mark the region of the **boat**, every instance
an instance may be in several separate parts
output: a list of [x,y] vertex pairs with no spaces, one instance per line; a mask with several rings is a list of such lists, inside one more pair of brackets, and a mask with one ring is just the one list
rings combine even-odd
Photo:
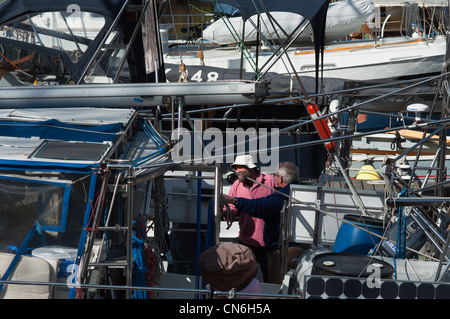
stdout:
[[[32,1],[2,3],[2,47],[2,56],[8,66],[2,78],[1,90],[5,99],[1,107],[2,217],[1,298],[25,299],[144,298],[147,288],[156,286],[162,271],[160,250],[165,254],[163,242],[150,247],[145,241],[148,221],[158,219],[159,212],[150,217],[151,205],[164,201],[163,173],[180,165],[170,159],[174,142],[162,134],[153,124],[152,111],[167,103],[186,107],[206,102],[213,95],[215,105],[264,100],[266,90],[262,83],[235,81],[202,85],[155,83],[159,66],[152,63],[147,70],[127,62],[134,53],[123,53],[144,39],[131,37],[128,47],[114,42],[125,32],[119,18],[139,8],[140,18],[132,19],[138,31],[146,13],[155,22],[153,2],[148,1],[141,7],[129,6],[129,1],[113,1],[92,4],[85,1],[52,3],[46,8]],[[156,261],[152,283],[141,281],[135,271],[138,255],[143,253]],[[77,29],[83,21],[100,21],[94,34]],[[105,294],[96,288],[107,282],[114,288]],[[158,238],[164,238],[166,224],[162,223],[163,228],[155,227]],[[18,61],[10,58],[17,52],[27,57]],[[166,211],[162,206],[161,216],[167,220]],[[144,55],[140,55],[141,67],[145,64]],[[56,28],[57,23],[65,22],[62,28]],[[111,58],[108,73],[107,56]],[[225,98],[222,103],[218,99],[221,94]],[[107,271],[109,280],[102,280]],[[131,27],[130,21],[126,21],[126,28]],[[141,284],[144,290],[135,290]],[[116,278],[125,277],[124,283]]]
[[[210,299],[242,297],[288,299],[339,298],[421,298],[448,299],[448,200],[443,177],[445,158],[437,156],[429,171],[439,167],[434,184],[423,183],[415,184],[399,177],[397,159],[406,155],[406,151],[385,160],[380,181],[361,180],[348,174],[345,144],[360,135],[373,135],[378,129],[370,129],[362,134],[354,131],[354,122],[342,118],[357,119],[356,111],[371,113],[359,105],[382,97],[355,93],[363,87],[309,96],[298,94],[280,99],[270,93],[265,82],[236,79],[224,81],[170,83],[166,81],[165,63],[157,23],[158,1],[144,1],[140,7],[127,0],[111,0],[99,2],[74,1],[82,11],[78,16],[103,17],[104,25],[89,40],[81,34],[49,30],[36,22],[44,15],[42,3],[24,0],[2,2],[0,22],[20,38],[7,34],[0,38],[6,60],[12,61],[13,51],[6,44],[22,49],[25,56],[33,52],[38,61],[59,62],[40,66],[23,64],[3,75],[4,85],[0,87],[0,172],[2,236],[0,296],[4,298],[133,299],[179,299],[187,313],[190,299],[206,304]],[[263,293],[215,290],[200,274],[198,264],[202,238],[206,247],[233,240],[238,226],[230,220],[221,221],[220,196],[229,190],[232,178],[226,168],[242,150],[241,145],[254,146],[252,138],[266,143],[255,150],[266,171],[274,170],[279,161],[303,162],[302,183],[290,189],[288,208],[281,214],[280,253],[281,284],[261,283]],[[438,145],[432,151],[445,153],[444,132],[449,120],[447,116],[435,118],[415,115],[403,134],[415,138],[411,131],[424,133],[415,148],[438,136]],[[190,232],[192,242],[182,241],[195,251],[184,263],[194,262],[195,274],[171,272],[168,266],[171,262],[169,233]],[[357,251],[345,231],[346,224],[381,240],[365,242],[367,252]],[[309,250],[299,258],[294,268],[288,268],[285,250],[291,242],[311,245]],[[448,110],[447,69],[432,79],[443,97],[438,113]],[[73,17],[73,0],[50,2],[44,11]],[[325,99],[313,118],[298,110],[316,99],[341,94],[340,101]],[[50,35],[70,42],[69,46],[47,47],[36,35]],[[323,10],[306,11],[302,14],[323,22]],[[75,43],[87,45],[78,59],[72,60]],[[172,302],[165,312],[179,314],[182,308]],[[257,118],[268,108],[277,114],[272,118]],[[238,139],[228,142],[216,124]],[[258,130],[244,131],[239,125],[244,123],[251,128],[257,122]],[[361,268],[357,274],[348,270],[349,262]],[[327,122],[337,125],[321,136]],[[154,36],[154,46],[144,37],[139,32]],[[320,35],[324,30],[313,24],[314,32]],[[401,207],[411,207],[409,214],[403,214]],[[401,247],[398,240],[413,238]],[[390,89],[386,96],[398,94],[398,90]],[[325,148],[323,144],[332,142],[333,148]],[[326,124],[317,130],[318,120]],[[348,290],[348,285],[362,287]],[[322,1],[322,9],[329,1]]]
[[[291,189],[290,210],[283,212],[283,233],[280,238],[283,245],[280,250],[287,248],[289,242],[312,245],[311,250],[299,259],[297,268],[286,270],[281,292],[287,294],[297,294],[306,299],[339,298],[384,299],[410,299],[415,298],[446,299],[450,296],[445,292],[448,286],[447,262],[446,235],[442,230],[447,224],[446,210],[440,210],[439,205],[447,202],[446,195],[436,197],[435,193],[446,194],[444,177],[435,174],[436,183],[428,184],[430,172],[436,170],[441,174],[445,171],[442,167],[449,158],[436,155],[444,153],[445,145],[439,132],[446,127],[447,120],[445,116],[439,119],[439,113],[446,110],[445,104],[436,105],[442,102],[436,95],[437,91],[449,93],[439,85],[444,84],[442,65],[446,51],[443,46],[432,75],[418,69],[404,77],[402,73],[382,78],[372,71],[366,73],[364,77],[345,82],[345,86],[337,86],[323,94],[297,88],[295,97],[265,100],[263,104],[300,100],[296,106],[300,107],[327,96],[323,116],[334,130],[322,141],[309,140],[280,146],[280,149],[302,148],[322,142],[333,140],[340,144],[341,151],[337,154],[330,154],[323,174],[315,184],[306,183]],[[206,46],[203,52],[204,61],[200,60],[194,45],[192,53],[179,56],[196,81],[210,80],[224,76],[245,76],[246,72],[239,70],[237,61],[233,65],[227,65],[223,75],[208,64]],[[340,232],[347,224],[369,234],[369,248],[362,253],[356,251],[356,246],[344,251],[335,249]],[[395,253],[399,223],[403,222],[399,214],[403,205],[412,211],[407,223],[409,237],[414,239],[406,245],[408,258],[399,258]],[[382,126],[361,131],[354,128],[364,114],[384,117],[399,125],[391,127]],[[416,113],[412,117],[405,112],[414,112],[407,107],[418,100],[429,104],[430,112],[419,121]],[[304,117],[280,130],[286,132],[297,132],[313,121]],[[415,153],[407,159],[429,160],[428,156],[433,157],[432,163],[420,168],[416,165],[404,161],[411,151],[422,152],[419,159]],[[384,138],[378,153],[372,156],[369,150],[353,142],[359,139],[373,149],[378,147],[371,142],[377,138]],[[369,220],[382,225],[382,234],[376,233],[364,222]],[[343,162],[350,158],[362,164],[352,173],[347,168],[352,162]],[[346,216],[365,217],[361,223],[349,222]],[[407,172],[410,168],[417,173],[419,169],[424,169],[427,175],[416,176]],[[356,148],[361,149],[363,159],[356,159],[357,154],[347,154]],[[376,155],[380,165],[376,170],[371,164]],[[401,190],[409,189],[408,198],[402,200]],[[357,174],[371,176],[376,172],[377,178],[358,178]],[[222,58],[227,51],[232,55],[233,48],[223,48]],[[429,120],[430,113],[437,113],[438,119]],[[280,267],[286,267],[285,261],[280,257]],[[340,115],[351,117],[353,122],[343,119]],[[235,121],[248,119],[237,115]],[[210,78],[205,70],[216,73]],[[372,263],[371,272],[364,269]],[[351,246],[351,241],[347,238],[344,243]],[[177,68],[169,66],[169,73]],[[436,136],[439,136],[440,144],[436,144]],[[386,45],[395,47],[395,41]],[[353,273],[350,264],[356,265]],[[392,134],[398,131],[404,135]],[[408,41],[418,41],[409,37]],[[374,123],[366,119],[366,124]],[[429,143],[434,135],[434,142]]]
[[[322,85],[327,92],[342,89],[346,82],[359,81],[393,80],[439,73],[442,68],[446,47],[445,37],[439,37],[432,39],[414,39],[402,37],[378,40],[339,42],[325,47],[322,68],[320,72],[323,78]],[[249,52],[251,58],[243,60],[241,69],[241,53],[232,47],[222,47],[202,50],[204,66],[198,57],[199,49],[184,51],[181,58],[176,50],[166,55],[165,60],[167,64],[166,75],[169,82],[177,82],[179,78],[179,65],[181,61],[185,65],[188,72],[188,81],[201,82],[239,78],[250,80],[255,79],[255,71],[270,84],[271,93],[281,95],[288,95],[294,93],[300,89],[295,74],[301,78],[307,90],[311,94],[315,92],[314,80],[316,71],[315,52],[314,48],[291,48],[287,52],[290,62],[286,59],[280,59],[271,66],[273,52],[267,48],[258,54],[258,65],[271,65],[270,69],[259,70],[255,65],[256,57],[255,48]],[[292,70],[290,63],[294,66]]]
[[[247,43],[245,37],[229,26],[227,30],[229,36],[235,41],[235,45],[204,45],[210,38],[207,31],[215,22],[204,30],[208,37],[200,40],[194,45],[184,46],[176,45],[165,54],[167,80],[171,82],[179,81],[179,64],[184,64],[188,74],[188,81],[198,82],[237,78],[248,79],[263,79],[270,83],[270,92],[281,95],[292,94],[301,89],[298,78],[302,79],[303,86],[309,94],[315,93],[319,87],[315,80],[320,77],[322,90],[328,92],[342,89],[346,82],[359,81],[387,81],[438,74],[442,69],[446,47],[445,33],[432,25],[424,32],[412,32],[408,21],[398,22],[389,14],[383,24],[380,23],[380,6],[375,4],[376,10],[371,11],[375,3],[354,3],[368,6],[367,14],[372,13],[370,18],[361,8],[361,21],[355,18],[360,24],[346,35],[340,33],[339,40],[326,38],[320,59],[318,60],[314,43],[296,43],[295,40],[302,36],[309,37],[311,33],[299,27],[288,32],[289,37],[285,40],[278,31],[278,37],[264,36],[264,26],[257,28],[255,22],[252,30],[258,30],[261,44]],[[351,38],[350,33],[356,34],[361,25],[372,25],[372,32],[367,31],[365,38]],[[401,8],[411,16],[419,15],[419,8],[412,3]],[[329,12],[338,6],[353,6],[348,1],[330,4]],[[390,23],[401,25],[394,35]],[[438,2],[435,7],[441,8],[442,3]],[[253,21],[250,17],[246,23]],[[340,29],[336,26],[333,30]],[[283,40],[282,44],[276,43]],[[320,65],[319,70],[315,67]]]
[[[330,3],[327,13],[325,34],[327,43],[338,40],[350,34],[359,30],[362,24],[371,19],[375,12],[375,7],[372,1],[362,0],[351,0],[339,2]],[[247,20],[243,30],[243,21],[242,17],[232,17],[227,19],[223,18],[214,22],[203,30],[202,37],[204,41],[208,41],[218,45],[222,45],[235,44],[235,40],[234,33],[239,34],[244,42],[257,42],[259,37],[257,29],[253,25],[258,23],[258,15],[254,15]],[[270,12],[270,16],[278,23],[274,25],[265,13],[260,14],[259,18],[259,22],[262,32],[260,36],[269,39],[275,39],[276,41],[285,40],[302,22],[304,18],[299,14],[288,12]],[[296,44],[310,45],[313,41],[313,32],[310,25],[296,40]]]

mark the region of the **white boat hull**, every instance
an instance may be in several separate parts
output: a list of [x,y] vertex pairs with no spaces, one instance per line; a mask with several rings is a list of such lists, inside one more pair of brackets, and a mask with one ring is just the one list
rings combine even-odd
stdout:
[[[376,42],[370,41],[358,41],[332,44],[326,47],[323,58],[323,78],[338,79],[353,81],[365,81],[416,76],[440,72],[443,66],[446,47],[445,37],[438,37],[432,40],[400,38]],[[198,50],[173,54],[168,53],[165,57],[167,80],[171,82],[178,81],[179,73],[178,66],[181,62],[185,64],[188,72],[188,81],[195,82],[236,79],[240,77],[241,53],[235,48],[227,47],[204,50],[203,66],[198,56]],[[316,77],[315,50],[307,49],[293,49],[288,51],[288,56],[298,75],[302,77]],[[278,81],[284,81],[281,85],[287,90],[291,90],[296,83],[294,73],[287,58],[283,55],[268,71],[267,75],[276,76]],[[252,79],[255,75],[255,54],[252,50],[250,59],[244,58],[242,66],[243,72],[243,79]],[[258,57],[258,67],[262,68],[265,64],[269,65],[272,51],[264,50]],[[262,72],[266,71],[265,67]]]

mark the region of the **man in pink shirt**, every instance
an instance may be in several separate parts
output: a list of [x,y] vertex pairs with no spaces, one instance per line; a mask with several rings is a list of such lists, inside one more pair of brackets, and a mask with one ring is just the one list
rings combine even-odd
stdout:
[[[228,195],[232,197],[242,197],[250,199],[265,197],[273,193],[272,189],[276,187],[275,179],[272,175],[260,172],[257,166],[250,155],[239,155],[231,166],[236,173],[238,178],[232,185]],[[263,233],[264,223],[263,219],[253,217],[248,214],[240,214],[239,223],[240,228],[239,235],[239,243],[247,246],[252,250],[261,269],[263,276],[264,282],[268,282],[267,261],[267,256],[264,247]],[[233,204],[229,204],[231,212],[235,217],[238,213],[236,208]],[[253,180],[258,181],[253,183]]]

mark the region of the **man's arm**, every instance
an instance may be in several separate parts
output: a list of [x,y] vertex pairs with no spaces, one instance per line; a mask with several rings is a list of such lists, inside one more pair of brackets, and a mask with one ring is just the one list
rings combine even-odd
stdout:
[[264,219],[268,219],[272,216],[274,212],[278,212],[281,211],[283,204],[285,199],[281,195],[275,194],[266,197],[255,199],[237,198],[226,195],[223,195],[223,201],[232,204],[236,203],[237,210],[241,213],[246,213],[251,216]]

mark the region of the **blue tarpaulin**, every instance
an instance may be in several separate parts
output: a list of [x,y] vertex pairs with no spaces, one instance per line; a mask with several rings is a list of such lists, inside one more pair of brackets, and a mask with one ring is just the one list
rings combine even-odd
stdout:
[[103,142],[113,141],[117,133],[122,129],[122,123],[118,123],[92,126],[68,124],[55,120],[47,120],[49,121],[29,122],[0,121],[0,136],[17,137],[23,138],[38,137],[44,140],[46,139],[67,141],[94,142],[98,143]]

